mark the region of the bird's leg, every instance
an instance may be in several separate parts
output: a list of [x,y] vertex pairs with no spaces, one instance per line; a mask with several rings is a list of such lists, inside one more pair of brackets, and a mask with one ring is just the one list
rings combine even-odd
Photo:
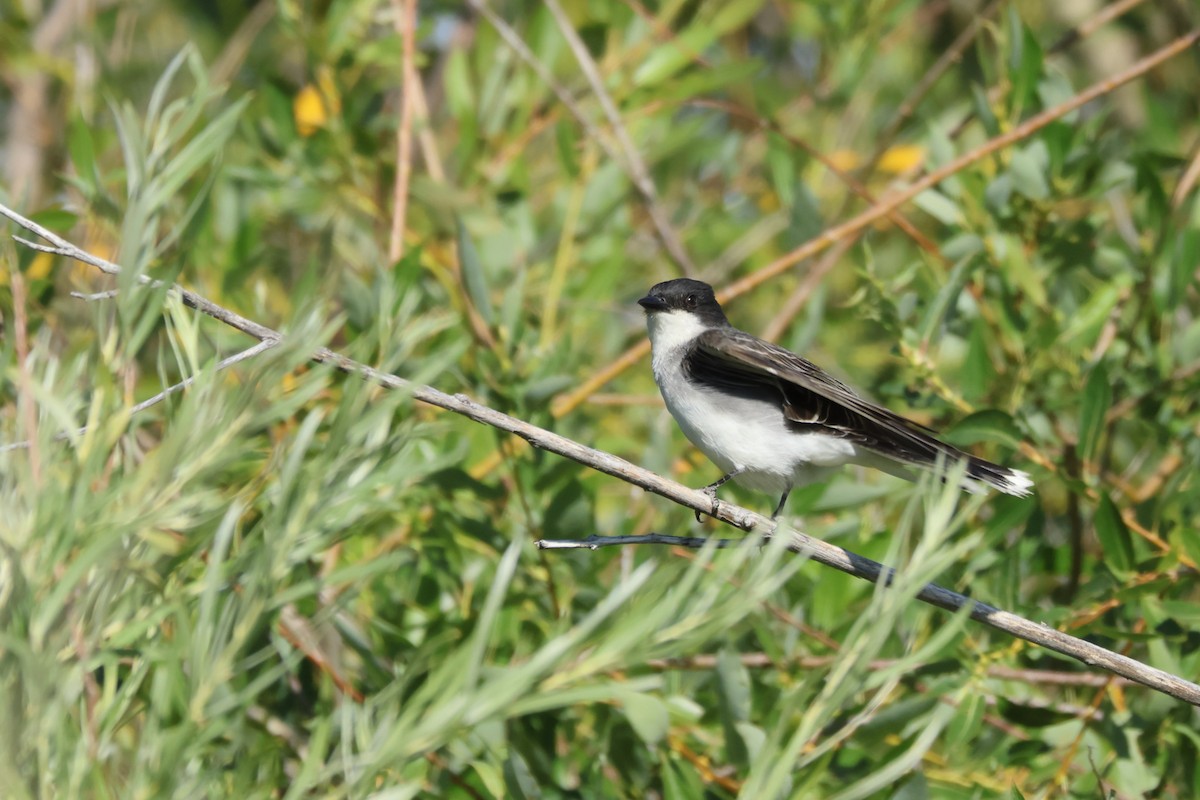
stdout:
[[783,509],[790,494],[790,488],[784,492],[777,506],[771,516],[771,520],[775,520]]
[[[703,493],[709,498],[712,504],[711,516],[715,516],[719,508],[719,501],[716,496],[717,489],[742,472],[742,469],[735,469],[718,480],[700,490]],[[701,522],[701,511],[694,511],[697,522]]]

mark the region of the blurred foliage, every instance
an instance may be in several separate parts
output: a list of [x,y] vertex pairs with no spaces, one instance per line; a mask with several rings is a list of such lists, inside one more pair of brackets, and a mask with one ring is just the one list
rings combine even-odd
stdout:
[[[717,476],[662,413],[644,361],[573,408],[562,397],[645,336],[634,301],[650,283],[676,275],[613,127],[549,7],[531,0],[490,6],[541,69],[535,71],[488,20],[458,3],[420,2],[415,65],[420,77],[402,258],[388,259],[404,69],[397,2],[0,2],[0,199],[127,269],[121,280],[8,243],[0,244],[0,439],[36,445],[0,454],[0,779],[5,797],[996,797],[1200,797],[1198,710],[1136,686],[1096,682],[1087,668],[910,600],[931,579],[1195,680],[1200,674],[1200,486],[1197,154],[1200,71],[1196,47],[960,172],[900,208],[909,230],[889,219],[859,233],[835,261],[806,261],[727,307],[740,328],[765,331],[960,444],[1034,474],[1036,497],[975,500],[852,470],[794,495],[790,509],[812,533],[903,568],[893,592],[766,550],[537,553],[534,538],[696,530],[688,511],[486,429],[305,361],[317,344],[477,400],[699,486]],[[1105,22],[1098,3],[1044,4],[971,2],[653,3],[569,3],[564,10],[658,192],[655,202],[704,278],[720,286],[749,275],[857,212],[877,198],[1059,104],[1200,23],[1191,3],[1144,4]],[[214,361],[251,343],[135,278],[169,278],[292,336],[287,346],[218,374]],[[906,101],[965,29],[964,49],[903,116]],[[132,418],[130,406],[188,375],[193,387]],[[730,489],[730,497],[765,511],[772,500]],[[113,289],[116,298],[85,303],[68,294]]]

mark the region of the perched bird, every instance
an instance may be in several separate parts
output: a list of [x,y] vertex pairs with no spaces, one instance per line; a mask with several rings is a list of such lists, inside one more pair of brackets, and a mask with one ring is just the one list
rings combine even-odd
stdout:
[[1003,467],[965,453],[935,438],[933,431],[865,399],[809,361],[730,325],[709,284],[689,279],[676,279],[657,284],[638,302],[646,312],[654,377],[667,407],[688,439],[726,474],[703,490],[712,500],[716,512],[716,489],[731,479],[751,489],[781,496],[772,518],[781,512],[792,488],[823,479],[834,468],[849,463],[869,466],[911,480],[915,477],[909,468],[936,469],[966,462],[962,488],[977,493],[991,487],[1009,495],[1027,496],[1033,484],[1027,473]]

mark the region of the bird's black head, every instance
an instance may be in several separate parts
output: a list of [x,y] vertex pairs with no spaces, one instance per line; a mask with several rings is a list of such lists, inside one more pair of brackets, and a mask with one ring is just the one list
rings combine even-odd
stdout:
[[646,296],[637,301],[649,315],[669,311],[681,311],[695,315],[710,326],[728,325],[728,321],[715,297],[713,287],[700,281],[685,278],[662,282],[652,287]]

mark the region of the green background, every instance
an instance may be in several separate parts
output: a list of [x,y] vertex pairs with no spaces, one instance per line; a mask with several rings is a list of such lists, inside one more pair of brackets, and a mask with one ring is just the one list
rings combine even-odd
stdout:
[[[0,243],[0,438],[35,446],[0,454],[0,782],[5,797],[841,797],[1192,797],[1200,795],[1198,710],[910,599],[930,579],[1193,680],[1200,676],[1198,435],[1200,51],[1194,45],[1149,71],[1133,65],[1200,23],[1192,3],[1137,4],[1108,20],[1099,4],[887,2],[566,3],[569,32],[541,2],[490,5],[537,70],[477,11],[452,3],[420,2],[409,180],[397,179],[397,134],[403,114],[403,2],[0,2],[0,200],[127,269],[121,281],[11,242]],[[539,553],[536,538],[731,532],[661,499],[493,430],[306,361],[322,343],[367,363],[493,407],[698,487],[719,476],[662,411],[645,357],[607,369],[646,336],[636,298],[686,269],[719,287],[757,282],[725,306],[738,327],[772,338],[971,451],[1032,473],[1036,496],[971,498],[852,469],[794,495],[787,509],[802,530],[903,569],[891,593],[770,548],[718,552],[649,548]],[[288,345],[219,373],[212,364],[254,342],[133,278],[168,278],[289,335]],[[760,271],[934,170],[973,153],[945,180],[786,270]],[[1020,124],[1133,67],[1133,80],[1031,132]],[[192,374],[193,387],[132,418],[131,405]],[[388,255],[396,197],[407,199],[402,256]],[[721,496],[766,513],[775,500],[727,487]],[[117,296],[88,302],[69,295],[115,289]],[[654,186],[638,189],[630,152]],[[593,69],[615,118],[587,79]]]

